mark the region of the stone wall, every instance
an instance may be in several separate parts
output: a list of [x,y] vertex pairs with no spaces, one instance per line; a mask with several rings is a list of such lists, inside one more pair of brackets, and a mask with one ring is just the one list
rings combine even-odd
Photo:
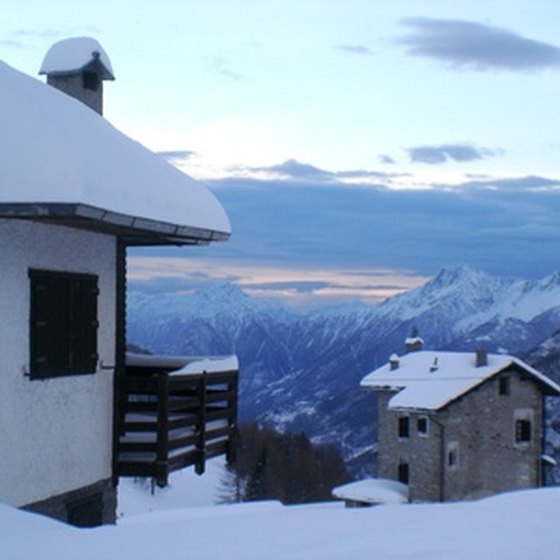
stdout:
[[[477,498],[511,490],[541,486],[542,421],[542,395],[536,383],[525,374],[513,369],[496,376],[482,384],[437,413],[389,410],[387,404],[394,392],[384,391],[378,393],[378,432],[379,436],[378,477],[398,480],[400,463],[408,463],[410,496],[412,501],[452,501]],[[516,442],[515,419],[528,419],[531,423],[531,439],[527,442]],[[409,437],[399,437],[399,421],[400,417],[409,417]],[[418,432],[418,419],[429,416],[426,435]],[[500,377],[508,377],[508,394],[499,394]]]

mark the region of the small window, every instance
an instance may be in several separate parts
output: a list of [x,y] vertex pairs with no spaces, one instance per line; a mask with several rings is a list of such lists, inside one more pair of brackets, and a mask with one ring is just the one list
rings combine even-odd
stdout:
[[408,438],[409,436],[409,417],[407,416],[401,416],[398,420],[398,434],[399,438]]
[[400,462],[398,466],[398,481],[404,484],[409,484],[409,464],[404,462]]
[[499,379],[498,383],[499,395],[509,395],[510,393],[510,380],[509,376],[501,376]]
[[459,465],[459,446],[458,442],[449,442],[447,445],[447,465],[449,469],[456,469]]
[[422,416],[417,419],[417,431],[419,435],[426,437],[428,436],[428,429],[429,424],[428,421],[428,417],[424,416]]
[[98,279],[96,275],[67,273],[41,270],[30,270],[30,378],[35,379],[69,375],[95,373],[97,364],[97,311]]
[[516,443],[527,443],[531,441],[532,437],[532,424],[530,420],[526,419],[517,419],[515,423],[515,439]]
[[84,71],[82,74],[82,80],[84,89],[88,89],[93,91],[97,91],[99,87],[100,83],[100,79],[98,73],[89,71]]

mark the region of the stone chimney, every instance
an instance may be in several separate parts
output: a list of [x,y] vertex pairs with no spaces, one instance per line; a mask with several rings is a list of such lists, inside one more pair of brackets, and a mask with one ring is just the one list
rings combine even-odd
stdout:
[[487,366],[488,364],[488,355],[486,349],[482,348],[479,348],[476,352],[476,356],[475,363],[477,368],[480,367]]
[[394,353],[395,354],[392,354],[389,360],[389,365],[390,371],[393,371],[398,369],[400,365],[400,359],[398,355]]
[[89,37],[77,37],[63,40],[56,43],[51,47],[45,56],[39,74],[46,74],[48,84],[77,99],[101,115],[103,114],[103,80],[114,80],[113,72],[109,58],[97,40]]
[[405,339],[405,354],[422,350],[424,342],[422,338],[419,335],[418,330],[415,326],[411,332],[411,336]]

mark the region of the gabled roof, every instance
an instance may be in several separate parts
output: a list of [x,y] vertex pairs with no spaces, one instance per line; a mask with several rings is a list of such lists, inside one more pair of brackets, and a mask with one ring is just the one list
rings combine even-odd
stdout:
[[128,244],[174,244],[203,243],[216,239],[226,239],[230,233],[230,223],[223,208],[206,186],[192,179],[149,150],[120,132],[99,115],[75,99],[0,62],[0,217],[43,220],[117,234]]
[[107,54],[96,39],[89,37],[75,37],[62,40],[52,45],[46,54],[38,74],[65,75],[74,73],[88,68],[94,63],[98,63],[102,79],[114,80],[114,74],[110,60]]
[[511,368],[521,370],[539,384],[545,394],[560,396],[560,386],[541,373],[515,357],[504,355],[488,354],[487,365],[476,367],[476,353],[465,353],[430,351],[411,352],[400,358],[399,368],[391,370],[389,363],[377,369],[362,379],[360,386],[377,389],[388,389],[398,391],[389,401],[389,409],[409,409],[438,410],[498,373]]

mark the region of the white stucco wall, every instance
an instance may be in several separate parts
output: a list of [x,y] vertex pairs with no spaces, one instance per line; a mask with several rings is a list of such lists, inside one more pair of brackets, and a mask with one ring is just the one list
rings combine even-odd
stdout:
[[[12,220],[0,220],[0,501],[15,506],[22,506],[111,477],[113,401],[113,370],[100,369],[101,364],[114,366],[115,326],[115,268],[116,258],[115,239],[111,236],[51,225]],[[43,380],[32,380],[25,374],[29,372],[29,323],[30,305],[29,268],[96,274],[99,278],[98,317],[99,321],[98,340],[99,359],[97,372],[92,375],[69,376]]]

